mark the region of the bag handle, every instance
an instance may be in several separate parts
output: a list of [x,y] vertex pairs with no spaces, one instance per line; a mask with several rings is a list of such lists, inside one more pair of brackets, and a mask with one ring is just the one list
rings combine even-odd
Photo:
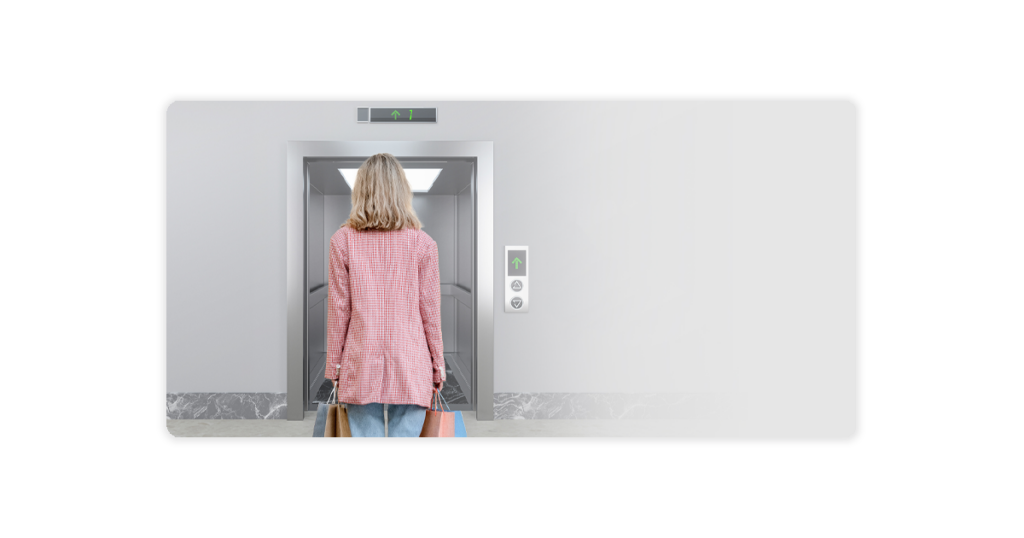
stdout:
[[439,397],[443,403],[448,412],[451,412],[451,409],[449,408],[447,403],[443,396],[443,395],[439,389],[437,392]]
[[336,365],[336,371],[339,375],[338,379],[334,380],[332,391],[327,402],[330,406],[332,395],[334,398],[334,403],[339,405],[342,404],[338,400],[338,387],[340,384],[340,380],[341,364]]
[[435,410],[444,412],[447,407],[447,412],[451,412],[450,407],[449,409],[446,401],[441,394],[440,391],[435,388],[431,403],[431,410]]

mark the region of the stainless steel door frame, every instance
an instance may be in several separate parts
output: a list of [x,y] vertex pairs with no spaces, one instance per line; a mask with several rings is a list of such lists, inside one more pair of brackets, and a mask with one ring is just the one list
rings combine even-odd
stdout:
[[493,307],[494,303],[493,272],[493,143],[489,141],[390,141],[370,142],[288,141],[286,187],[286,228],[287,368],[287,420],[302,420],[304,416],[304,369],[306,280],[305,235],[305,158],[366,157],[385,151],[401,158],[429,157],[434,158],[476,158],[474,209],[476,220],[472,236],[475,242],[474,287],[476,306],[474,313],[475,336],[475,403],[477,420],[494,420],[493,389],[494,354]]

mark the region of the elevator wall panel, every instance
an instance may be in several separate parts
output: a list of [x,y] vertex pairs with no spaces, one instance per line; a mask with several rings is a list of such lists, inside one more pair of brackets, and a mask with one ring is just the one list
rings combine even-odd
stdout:
[[327,298],[310,307],[308,311],[308,353],[311,358],[319,353],[326,352]]
[[312,399],[325,378],[326,358],[326,353],[320,353],[310,357],[310,365],[309,374],[307,378],[308,383],[307,387],[308,393],[308,397]]
[[468,187],[457,196],[457,284],[468,290],[472,290],[472,258],[473,254],[472,243],[473,220],[472,199],[472,189]]
[[439,259],[440,280],[442,284],[455,283],[456,232],[455,195],[433,195],[415,194],[413,200],[413,205],[424,231],[437,243]]
[[311,187],[309,194],[308,218],[307,225],[307,286],[309,290],[326,283],[325,258],[325,253],[322,247],[324,238],[325,196]]
[[442,334],[444,353],[452,353],[457,351],[456,330],[456,302],[454,298],[449,295],[442,295],[441,301]]
[[456,327],[457,347],[459,359],[464,372],[471,372],[472,360],[472,320],[472,309],[461,302],[457,302],[457,320]]

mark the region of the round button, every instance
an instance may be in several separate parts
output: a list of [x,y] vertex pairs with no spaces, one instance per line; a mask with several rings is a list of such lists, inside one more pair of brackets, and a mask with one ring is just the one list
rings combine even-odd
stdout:
[[521,291],[522,289],[522,282],[519,280],[514,280],[511,284],[511,289],[514,291]]
[[511,304],[513,308],[517,309],[521,308],[523,304],[523,300],[521,298],[517,297],[513,297],[511,300]]

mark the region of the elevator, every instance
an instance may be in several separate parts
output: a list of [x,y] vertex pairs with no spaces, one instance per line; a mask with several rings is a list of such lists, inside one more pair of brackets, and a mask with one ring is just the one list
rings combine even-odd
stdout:
[[[452,410],[473,410],[476,394],[476,323],[474,313],[476,303],[476,189],[476,158],[401,156],[396,154],[406,173],[413,191],[413,207],[424,231],[437,243],[441,286],[441,313],[446,379],[441,393]],[[305,271],[303,381],[303,402],[306,410],[315,410],[317,403],[327,399],[332,384],[324,377],[327,351],[329,248],[332,236],[348,218],[351,207],[351,185],[355,180],[355,172],[368,156],[305,158]]]

